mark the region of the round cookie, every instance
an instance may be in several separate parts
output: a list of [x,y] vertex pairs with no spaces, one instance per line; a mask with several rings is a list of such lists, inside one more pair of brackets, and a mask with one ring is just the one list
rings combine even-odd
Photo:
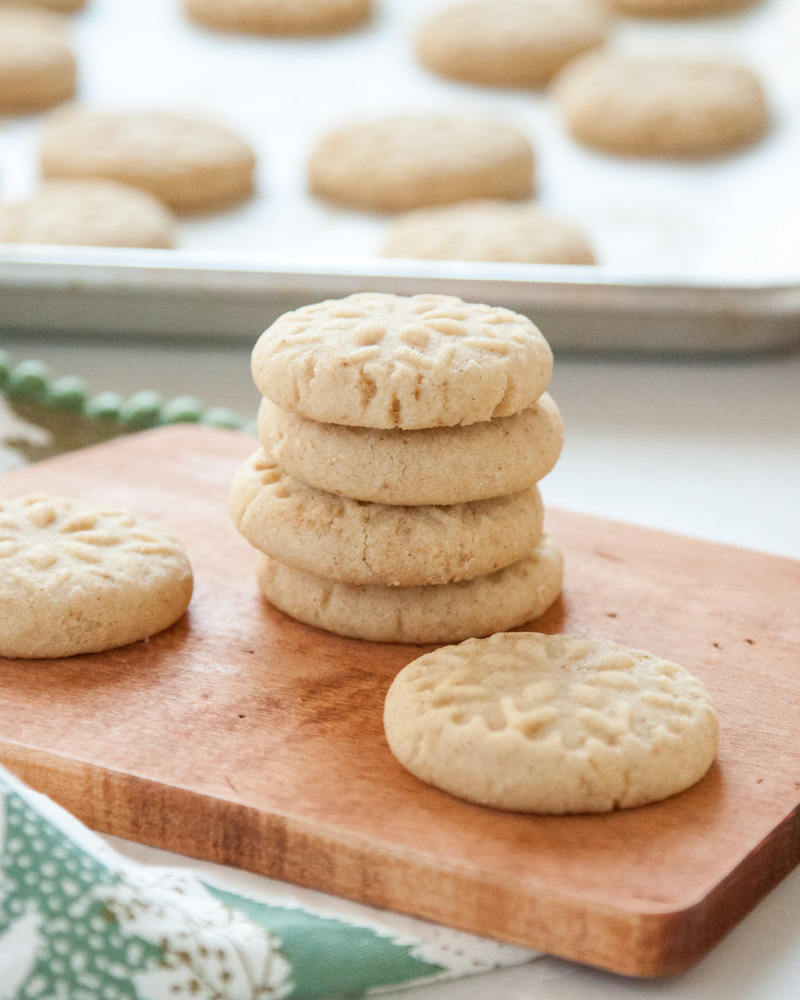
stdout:
[[53,106],[72,97],[75,91],[76,66],[65,28],[59,18],[43,11],[25,10],[12,7],[0,7],[0,113],[20,113],[36,111]]
[[397,218],[391,223],[382,252],[382,256],[423,259],[591,265],[595,263],[594,254],[580,230],[571,224],[549,214],[536,205],[480,200],[455,205],[421,209]]
[[370,17],[371,0],[290,0],[206,0],[184,0],[184,8],[188,16],[198,23],[215,30],[270,35],[321,35],[342,32],[362,24]]
[[193,586],[191,566],[178,540],[163,527],[115,507],[75,500],[35,495],[0,502],[0,656],[19,658],[50,658],[97,652],[142,640],[168,627],[182,615],[190,601]]
[[172,215],[164,205],[145,191],[108,181],[46,181],[29,199],[15,203],[0,205],[0,242],[131,247],[170,248],[174,245]]
[[316,489],[283,474],[272,455],[259,448],[238,471],[230,493],[230,509],[235,526],[251,545],[287,566],[318,576],[349,583],[401,587],[450,583],[492,573],[530,554],[541,538],[544,509],[536,486],[518,493],[484,501],[440,507],[387,505],[361,502]]
[[433,71],[449,78],[488,86],[539,88],[545,86],[554,74],[573,58],[604,43],[608,23],[599,10],[592,7],[535,0],[479,0],[446,8],[432,17],[423,27],[417,42],[417,55],[421,63]]
[[675,18],[710,15],[734,11],[753,5],[756,0],[605,0],[617,12],[625,15],[637,17]]
[[530,406],[546,390],[552,371],[552,351],[538,329],[529,319],[508,309],[465,303],[453,296],[417,295],[410,298],[380,293],[363,293],[310,305],[283,315],[262,334],[252,352],[252,377],[262,394],[284,409],[318,421],[364,427],[413,429],[470,424],[517,413]]
[[345,636],[379,642],[422,643],[455,642],[470,636],[481,636],[516,626],[540,616],[554,603],[560,593],[563,577],[563,558],[555,542],[545,534],[532,555],[494,573],[465,581],[434,586],[404,587],[362,586],[328,580],[291,568],[260,553],[258,565],[258,583],[263,595],[280,610],[305,623]]
[[371,429],[320,423],[289,414],[265,399],[260,406],[258,418],[259,437],[287,474],[318,489],[367,502],[397,505],[447,505],[483,500],[525,490],[546,476],[557,462],[563,445],[563,421],[554,400],[546,392],[529,408],[516,415],[456,428],[435,428],[412,431]]
[[54,115],[44,128],[41,147],[41,168],[45,177],[81,179],[104,179],[116,181],[146,190],[178,212],[210,211],[229,206],[248,198],[253,190],[254,154],[241,138],[220,124],[169,113],[138,113],[104,112],[73,108]]
[[309,165],[310,188],[313,194],[344,207],[375,212],[396,212],[436,204],[447,204],[473,198],[524,199],[533,193],[533,152],[527,139],[515,129],[497,122],[443,115],[401,115],[369,123],[351,125],[324,137],[313,151]]
[[71,13],[83,9],[86,4],[86,0],[0,0],[0,6],[13,6],[30,8],[31,7],[42,8],[61,13]]
[[748,145],[760,138],[768,127],[769,115],[764,94],[757,77],[748,67],[720,62],[706,62],[670,57],[640,58],[611,53],[592,53],[573,62],[556,80],[555,94],[573,138],[585,145],[608,153],[648,157],[701,157],[728,152]]
[[551,814],[604,812],[658,801],[692,786],[707,772],[717,751],[718,725],[716,713],[704,686],[683,668],[650,653],[583,636],[518,632],[472,640],[422,656],[403,669],[391,685],[385,701],[384,724],[390,749],[403,766],[423,781],[470,801],[503,809]]

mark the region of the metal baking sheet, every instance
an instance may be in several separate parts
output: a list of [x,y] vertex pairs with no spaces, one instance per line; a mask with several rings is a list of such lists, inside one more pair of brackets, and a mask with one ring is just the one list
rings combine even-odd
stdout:
[[[169,109],[216,117],[240,131],[259,152],[258,193],[252,201],[234,211],[181,221],[177,251],[0,246],[0,324],[13,328],[252,337],[286,307],[369,288],[403,293],[436,290],[510,306],[533,315],[557,350],[736,351],[785,346],[800,341],[800,5],[794,0],[765,0],[736,16],[677,22],[619,22],[611,44],[625,50],[732,56],[754,65],[764,80],[776,120],[768,138],[736,156],[695,163],[642,162],[604,156],[580,148],[564,134],[557,110],[545,94],[467,86],[437,78],[414,63],[413,32],[432,5],[428,0],[376,0],[376,20],[362,31],[323,40],[262,39],[210,33],[184,19],[178,0],[89,0],[86,11],[70,18],[80,68],[80,100],[97,108]],[[602,263],[598,268],[393,261],[378,257],[387,218],[334,209],[306,194],[305,163],[316,138],[339,123],[397,112],[434,110],[503,119],[528,134],[536,150],[539,202],[585,227]],[[0,127],[0,193],[8,199],[24,195],[36,184],[38,116],[5,120]]]

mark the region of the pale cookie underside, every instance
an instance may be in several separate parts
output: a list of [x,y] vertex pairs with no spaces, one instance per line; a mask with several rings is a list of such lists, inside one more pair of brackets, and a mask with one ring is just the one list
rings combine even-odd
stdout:
[[360,25],[369,18],[371,11],[371,0],[184,0],[184,7],[189,17],[205,26],[216,30],[271,35],[308,35],[337,33]]
[[258,582],[263,595],[280,610],[305,623],[345,636],[379,642],[421,643],[454,642],[469,636],[480,636],[511,628],[541,616],[554,602],[560,593],[563,576],[563,556],[552,539],[545,534],[533,554],[498,572],[458,583],[420,587],[398,587],[360,586],[326,580],[288,567],[262,554],[258,564]]
[[341,300],[328,300],[284,314],[261,335],[252,352],[252,374],[261,393],[283,409],[316,421],[362,427],[416,429],[470,424],[515,414],[532,405],[546,389],[552,370],[552,352],[542,334],[528,318],[504,308],[465,303],[453,296],[417,295],[409,298],[378,293],[360,293]]
[[401,763],[420,779],[473,802],[511,810],[559,814],[607,811],[655,802],[690,787],[706,773],[717,751],[718,729],[717,716],[703,684],[681,667],[648,653],[581,636],[519,632],[466,643],[421,656],[398,674],[386,697],[384,721],[390,748]]
[[582,232],[575,226],[542,210],[534,205],[482,200],[456,205],[422,209],[397,218],[391,223],[382,252],[383,256],[419,259],[461,260],[587,265],[595,264],[595,257]]
[[312,488],[282,473],[273,457],[260,448],[240,469],[231,488],[230,507],[235,526],[251,545],[280,562],[313,575],[354,584],[412,586],[449,583],[495,572],[532,553],[541,537],[544,511],[537,487],[496,499],[444,507],[419,506],[411,507],[364,503]]
[[761,83],[751,69],[740,65],[673,58],[634,58],[612,53],[593,53],[572,63],[558,78],[555,93],[573,138],[586,145],[611,153],[649,157],[701,157],[728,152],[751,144],[764,135],[770,119]]
[[43,183],[33,195],[24,201],[0,206],[0,242],[131,247],[169,248],[173,246],[173,217],[167,208],[147,192],[128,186],[106,181],[51,181]]
[[609,6],[619,13],[632,16],[670,18],[701,16],[739,10],[753,5],[758,0],[606,0]]
[[170,626],[185,610],[192,595],[192,574],[188,559],[176,537],[157,524],[140,519],[124,509],[59,498],[32,496],[0,502],[0,656],[24,658],[62,657],[105,650],[146,638]]
[[343,128],[324,137],[313,152],[309,164],[311,192],[334,203],[365,211],[396,212],[434,204],[447,204],[478,197],[517,199],[528,198],[533,192],[533,152],[527,139],[518,131],[501,123],[442,115],[406,115]]
[[284,411],[264,398],[258,413],[258,434],[265,448],[272,451],[284,471],[294,478],[328,492],[372,503],[407,505],[448,505],[488,499],[525,490],[544,478],[557,463],[563,443],[563,422],[556,404],[546,392],[530,407],[516,415],[454,428],[435,428],[412,431],[371,429],[315,422]]
[[75,90],[76,66],[65,29],[57,17],[44,11],[0,6],[0,112],[20,113],[48,108],[72,97]]
[[238,135],[218,123],[162,112],[144,113],[100,112],[81,109],[71,109],[52,116],[43,132],[41,148],[42,173],[47,177],[87,179],[94,178],[116,181],[146,190],[178,212],[213,210],[244,200],[252,193],[255,158],[250,148]]
[[607,29],[607,22],[598,9],[585,6],[523,0],[480,0],[449,7],[435,15],[425,24],[418,39],[417,54],[423,65],[440,74],[459,80],[493,86],[538,88],[544,86],[556,72],[572,58],[603,43]]

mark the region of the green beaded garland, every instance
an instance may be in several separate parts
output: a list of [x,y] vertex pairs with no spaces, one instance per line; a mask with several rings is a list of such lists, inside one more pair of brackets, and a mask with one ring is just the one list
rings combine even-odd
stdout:
[[202,423],[206,425],[219,428],[237,430],[241,427],[242,419],[234,410],[224,407],[213,407],[202,413]]
[[87,416],[106,421],[119,421],[120,413],[122,407],[124,403],[124,399],[119,393],[108,391],[100,394],[89,400],[85,408],[85,413]]
[[25,360],[14,366],[9,373],[6,390],[10,395],[19,399],[42,404],[47,398],[49,389],[49,369],[41,362],[33,360]]
[[87,389],[84,380],[76,376],[63,376],[52,383],[49,395],[49,402],[59,410],[75,414],[82,414],[86,405]]
[[4,389],[7,383],[11,371],[14,365],[14,361],[11,355],[7,352],[1,349],[0,350],[0,390]]
[[149,390],[144,390],[134,394],[125,401],[120,411],[120,420],[133,430],[143,429],[156,426],[161,421],[161,412],[165,401],[159,393]]
[[178,396],[164,405],[161,412],[161,424],[196,423],[201,420],[203,408],[202,402],[194,396]]

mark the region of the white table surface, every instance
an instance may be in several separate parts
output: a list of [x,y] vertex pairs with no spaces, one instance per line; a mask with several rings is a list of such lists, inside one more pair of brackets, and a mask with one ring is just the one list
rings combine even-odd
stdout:
[[[551,392],[563,411],[567,444],[557,467],[541,486],[547,504],[800,559],[800,353],[767,357],[708,361],[557,359]],[[628,980],[551,958],[467,980],[421,988],[404,994],[417,1000],[597,1000],[601,998],[679,1000],[796,1000],[800,995],[800,869],[791,875],[696,968],[679,978],[661,982]],[[47,360],[55,374],[82,374],[95,390],[156,388],[170,395],[187,392],[200,396],[207,405],[227,405],[254,415],[258,397],[249,379],[248,344],[198,345],[162,341],[71,342],[0,334],[0,345],[17,355]],[[115,846],[142,860],[188,864],[174,855],[116,841]],[[239,876],[263,884],[258,876]]]

